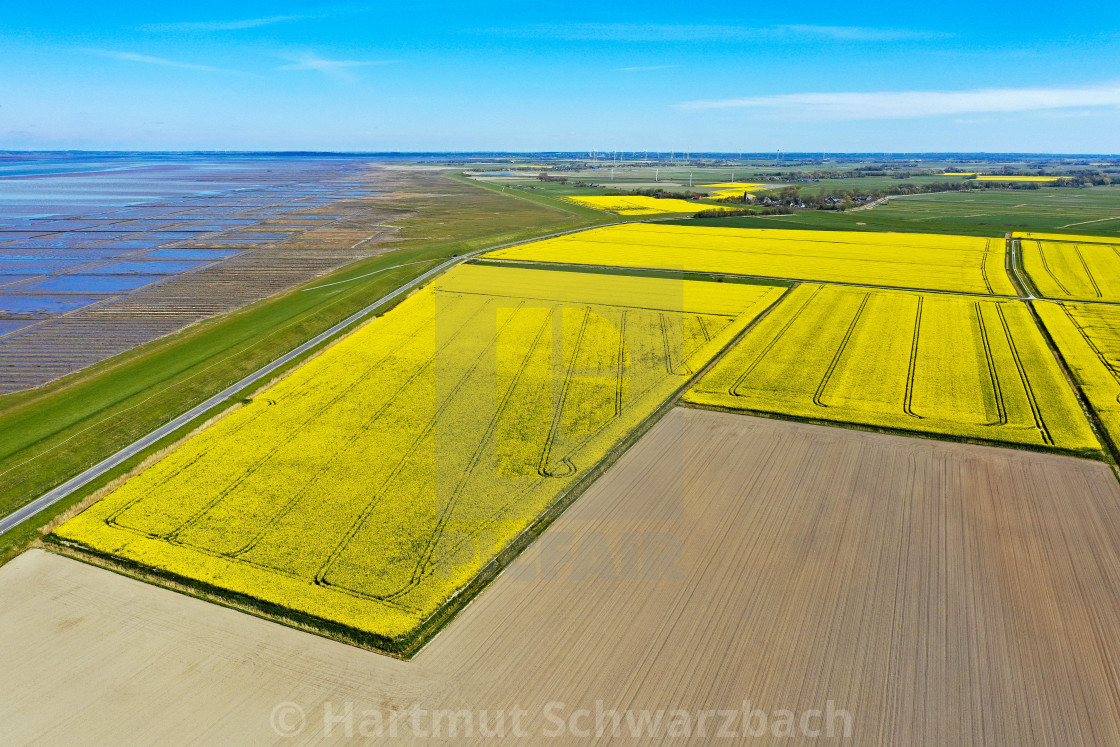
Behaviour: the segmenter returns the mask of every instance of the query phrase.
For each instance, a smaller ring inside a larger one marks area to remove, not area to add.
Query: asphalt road
[[[380,306],[417,286],[433,276],[470,256],[466,255],[444,262],[391,292],[381,297],[354,314],[172,420],[104,460],[62,484],[0,520],[0,535],[61,500],[71,493],[112,469],[255,382],[260,380],[304,353],[329,339],[350,325],[370,314]]]
[[[420,285],[455,265],[480,254],[502,248],[586,230],[586,227],[476,250],[449,259],[405,284],[377,299],[337,324],[160,427],[12,513],[0,519],[0,535],[43,511],[206,412],[311,349],[328,340],[352,324],[372,314],[377,308]],[[406,263],[400,267],[417,263]]]

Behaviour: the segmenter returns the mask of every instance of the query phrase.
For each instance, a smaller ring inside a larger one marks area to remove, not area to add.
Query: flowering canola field
[[[988,441],[1046,447],[1075,452],[1099,451],[1099,442],[1024,303],[1017,301],[807,284],[799,286],[685,395],[686,401],[704,405]]]
[[[1067,179],[1070,177],[1058,176],[1015,176],[993,175],[978,175],[972,178],[977,181],[1025,182],[1049,183],[1056,182],[1062,179]]]
[[[56,539],[253,605],[342,632],[350,640],[401,652],[413,646],[437,617],[454,609],[461,590],[578,482],[786,289],[768,286],[462,265],[315,357],[241,407],[195,435],[55,531]]]
[[[1048,298],[1120,302],[1120,246],[1101,243],[1089,243],[1057,242],[1021,239],[1020,244],[1024,268],[1040,294]]]
[[[740,197],[746,192],[761,189],[766,189],[765,185],[754,183],[722,183],[716,184],[701,185],[702,189],[714,190],[709,193],[709,197],[717,199],[722,199],[730,197]]]
[[[692,214],[706,210],[730,210],[734,208],[679,199],[667,198],[657,198],[646,196],[603,195],[605,196],[572,196],[564,198],[572,202],[584,206],[628,216],[639,216],[665,214]]]
[[[1114,443],[1120,444],[1120,306],[1043,301],[1033,304],[1070,370]]]
[[[627,224],[600,228],[497,250],[485,255],[489,258],[736,274],[777,278],[1004,295],[1016,295],[1005,269],[1005,242],[1001,240],[947,235],[676,226],[652,224]]]

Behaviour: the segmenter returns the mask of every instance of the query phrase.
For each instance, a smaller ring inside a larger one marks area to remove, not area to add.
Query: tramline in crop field
[[[1074,452],[1096,452],[1100,447],[1084,414],[1024,303],[1013,301],[803,284],[796,289],[685,395],[686,401],[698,404],[980,440],[1051,448]]]
[[[1120,306],[1104,304],[1087,304],[1041,301],[1033,304],[1071,372],[1103,424],[1114,444],[1120,444],[1120,350]]]
[[[352,640],[394,651],[410,651],[454,609],[458,596],[498,555],[571,490],[754,318],[784,293],[780,287],[466,265],[459,267],[311,360],[234,412],[188,440],[56,531],[57,539],[120,563],[164,574],[246,604],[331,628]]]
[[[1001,295],[1016,295],[1005,269],[1005,242],[1001,239],[941,235],[725,228],[626,223],[497,250],[485,256],[497,259],[663,269],[747,275],[763,277]]]
[[[1025,270],[1040,293],[1047,298],[1120,302],[1120,245],[1099,243],[1081,243],[1027,240],[1019,241]]]

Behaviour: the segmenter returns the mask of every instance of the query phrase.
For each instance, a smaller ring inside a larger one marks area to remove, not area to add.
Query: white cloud
[[[219,21],[175,22],[156,24],[143,25],[144,30],[166,32],[222,31],[249,29],[274,24],[307,19],[311,17],[306,15],[286,15],[246,19]]]
[[[117,60],[185,69],[219,73],[248,74],[243,72],[200,64],[181,62],[158,57],[128,52],[97,49],[83,49],[86,53]]]
[[[842,41],[891,41],[948,38],[951,34],[918,30],[887,28],[837,26],[799,25],[786,25],[775,28],[775,31],[787,33],[791,35],[816,36]]]
[[[306,52],[293,55],[284,56],[291,63],[277,67],[278,70],[293,71],[316,71],[339,79],[350,80],[354,77],[349,71],[353,68],[394,64],[401,60],[335,60],[323,58],[312,52]]]
[[[1042,111],[1064,109],[1120,106],[1120,82],[1093,86],[1058,88],[995,88],[958,91],[833,92],[784,94],[702,101],[685,102],[676,106],[690,110],[740,108],[771,111],[776,113],[814,119],[838,120],[911,118],[948,115]]]
[[[761,40],[774,41],[801,41],[807,39],[860,42],[910,40],[944,38],[947,34],[917,30],[844,26],[790,25],[756,27],[739,25],[623,24],[615,23],[583,23],[579,24],[559,24],[488,30],[492,32],[509,35],[572,40],[629,42],[684,42]]]

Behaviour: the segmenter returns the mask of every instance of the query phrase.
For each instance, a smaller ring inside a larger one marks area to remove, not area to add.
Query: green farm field
[[[886,203],[867,209],[838,212],[823,210],[796,211],[793,215],[696,219],[703,224],[760,228],[781,226],[795,228],[830,230],[919,232],[990,236],[1000,236],[1017,231],[1035,231],[1120,237],[1120,185],[1080,189],[1068,188],[1043,188],[1035,190],[1015,190],[993,189],[890,197]]]

